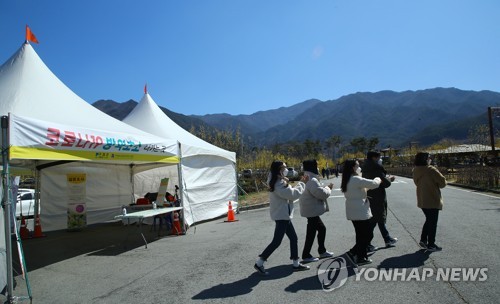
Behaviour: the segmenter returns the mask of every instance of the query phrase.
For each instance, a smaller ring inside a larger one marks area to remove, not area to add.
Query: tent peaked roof
[[[167,116],[153,100],[149,93],[145,93],[138,105],[122,121],[152,134],[166,138],[176,139],[181,143],[182,157],[187,157],[197,155],[214,155],[226,158],[234,162],[236,161],[236,156],[234,152],[228,151],[211,144],[195,136],[178,125]]]
[[[135,134],[145,134],[144,131],[134,128],[114,118],[95,108],[77,95],[60,80],[52,72],[44,63],[29,43],[24,43],[19,50],[0,67],[0,115],[6,115],[10,113],[73,126],[88,127],[105,130],[117,129],[123,132],[129,132]]]
[[[118,140],[133,141],[144,145],[161,144],[166,154],[177,156],[177,142],[174,140],[162,138],[133,127],[104,113],[91,105],[77,95],[53,74],[40,58],[33,48],[29,43],[24,43],[15,54],[0,66],[0,115],[7,115],[20,116],[45,123],[55,124],[77,130],[86,130],[90,132],[98,131],[109,136],[114,135]],[[135,154],[140,154],[145,152],[141,150]]]

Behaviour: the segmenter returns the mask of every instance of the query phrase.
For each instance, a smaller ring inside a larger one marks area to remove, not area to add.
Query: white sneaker
[[[309,263],[319,261],[319,258],[315,257],[312,257],[304,259],[303,258],[302,263]]]
[[[334,252],[331,252],[327,251],[325,252],[320,254],[319,257],[319,258],[323,259],[321,258],[329,258],[334,256]]]

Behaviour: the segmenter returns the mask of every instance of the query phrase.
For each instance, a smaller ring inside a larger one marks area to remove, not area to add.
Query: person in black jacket
[[[377,224],[387,247],[394,247],[397,239],[390,236],[390,234],[386,227],[387,211],[387,203],[386,188],[390,187],[395,178],[394,176],[389,176],[381,163],[381,156],[379,152],[373,151],[367,152],[367,158],[362,167],[362,177],[369,179],[373,179],[378,176],[382,181],[381,185],[377,188],[367,192],[373,217],[372,220],[374,229]],[[370,244],[368,249],[369,253],[375,251],[377,248]]]

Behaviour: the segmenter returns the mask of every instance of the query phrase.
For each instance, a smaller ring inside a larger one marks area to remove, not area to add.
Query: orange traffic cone
[[[30,232],[26,225],[26,223],[24,218],[21,214],[21,221],[20,232],[20,236],[22,240],[27,239],[30,237]]]
[[[42,233],[42,227],[41,227],[39,215],[37,215],[35,221],[35,225],[34,229],[33,238],[44,237],[46,236]]]
[[[237,221],[239,220],[235,219],[234,210],[233,210],[231,201],[229,201],[227,217],[227,220],[224,222],[232,222]]]
[[[174,216],[172,228],[171,234],[178,234],[176,235],[182,234],[182,231],[180,223],[179,218],[178,212],[174,212],[173,216]]]

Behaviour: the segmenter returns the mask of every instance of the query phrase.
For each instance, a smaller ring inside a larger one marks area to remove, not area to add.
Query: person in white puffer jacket
[[[264,267],[264,263],[267,259],[280,245],[285,234],[286,234],[290,242],[290,258],[293,262],[293,270],[298,271],[307,270],[311,268],[300,263],[298,255],[298,238],[292,223],[294,207],[294,201],[300,197],[305,188],[305,183],[310,179],[306,176],[302,177],[302,181],[294,187],[288,184],[288,179],[285,177],[287,172],[286,165],[283,161],[274,161],[271,165],[270,176],[268,183],[269,187],[270,213],[271,218],[276,224],[273,238],[271,242],[258,257],[254,267],[261,275],[268,275]]]
[[[369,201],[367,197],[367,190],[377,188],[381,183],[381,179],[377,177],[372,180],[361,177],[361,169],[357,160],[345,160],[342,177],[341,189],[346,199],[346,215],[347,219],[352,221],[356,235],[356,243],[353,248],[348,251],[350,258],[358,265],[368,264],[372,262],[367,255],[367,247],[373,238],[373,225],[370,220],[372,217]]]
[[[302,263],[316,262],[321,258],[333,257],[333,252],[328,252],[325,246],[326,228],[320,217],[324,213],[329,210],[327,202],[327,198],[331,195],[331,191],[333,187],[333,183],[331,183],[327,186],[323,186],[319,180],[320,178],[317,161],[315,160],[304,160],[303,165],[304,175],[309,175],[309,180],[306,184],[305,190],[299,200],[300,204],[300,215],[308,219],[306,233],[306,237],[302,254]],[[319,258],[312,256],[310,252],[316,236],[317,231],[318,248]]]

